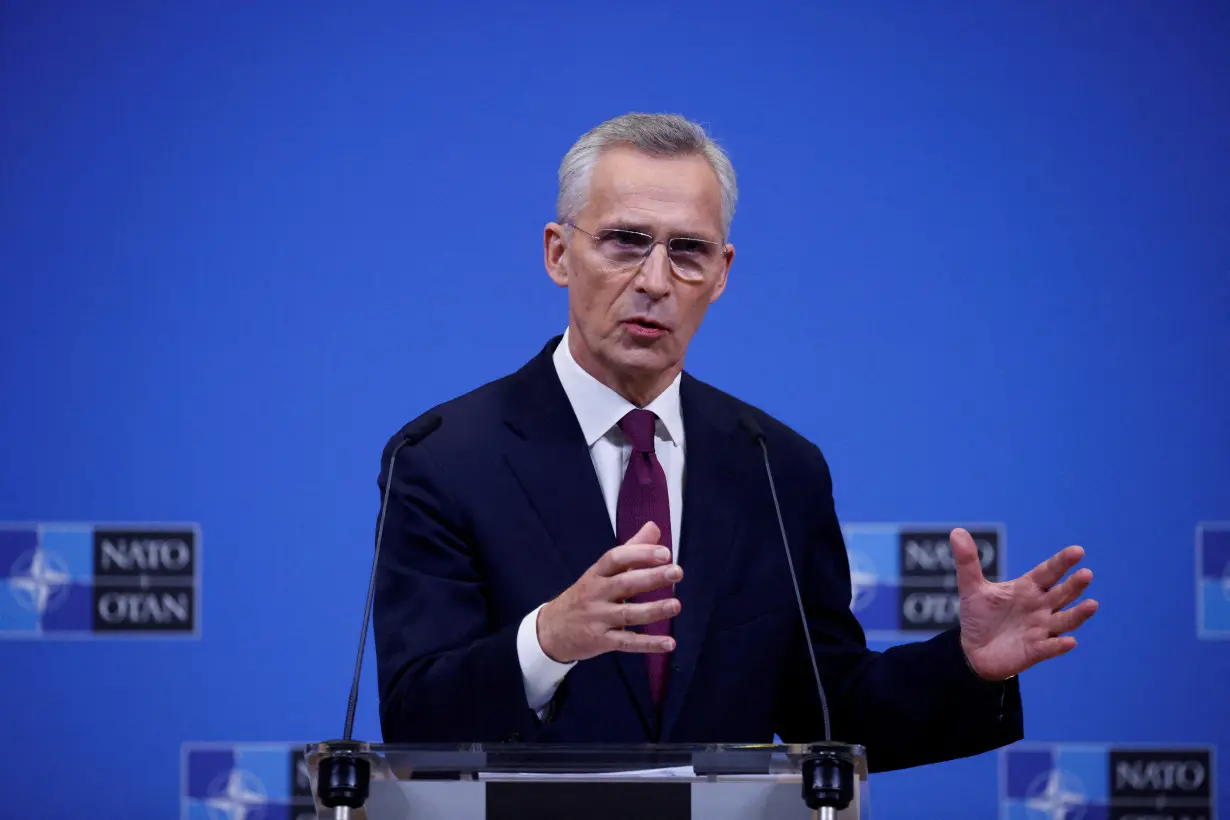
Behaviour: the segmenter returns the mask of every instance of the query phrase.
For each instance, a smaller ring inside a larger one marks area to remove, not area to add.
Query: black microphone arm
[[[359,691],[360,676],[368,626],[371,614],[378,563],[389,498],[391,494],[395,461],[402,448],[415,445],[434,432],[442,423],[442,417],[436,413],[428,413],[408,423],[400,432],[401,440],[391,455],[382,501],[366,602],[361,629],[356,662],[348,704],[343,737],[344,741],[351,741],[354,719]]]
[[[853,801],[854,783],[854,768],[852,759],[836,749],[827,749],[818,753],[809,753],[802,761],[802,789],[804,802],[824,820],[835,818],[836,812],[844,809]],[[772,473],[765,434],[757,421],[747,412],[740,417],[741,425],[761,449],[767,476],[802,625],[807,649],[822,709],[825,743],[832,743],[830,719],[827,700],[820,675],[804,606]]]
[[[743,415],[740,423],[762,450],[766,472],[778,521],[797,604],[804,632],[805,640],[821,705],[824,728],[824,740],[829,743],[832,739],[829,714],[826,695],[821,681],[799,585],[788,543],[787,535],[775,487],[764,433],[755,419],[748,415]]]
[[[347,809],[361,807],[366,800],[370,776],[370,767],[367,761],[354,755],[355,747],[351,739],[358,698],[362,664],[374,595],[379,558],[397,456],[403,448],[416,445],[436,431],[442,425],[442,418],[438,413],[429,412],[408,423],[399,433],[400,440],[390,456],[381,503],[375,546],[355,666],[349,698],[342,742],[333,744],[340,749],[320,763],[317,792],[322,804],[330,808],[338,809],[340,818]]]

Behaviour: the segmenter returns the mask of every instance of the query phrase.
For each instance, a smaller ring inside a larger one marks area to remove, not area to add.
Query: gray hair
[[[734,168],[724,151],[708,136],[703,127],[678,115],[665,114],[628,113],[604,122],[584,134],[565,155],[559,168],[559,185],[556,220],[562,224],[574,219],[586,203],[590,178],[594,164],[605,149],[619,145],[629,146],[653,156],[676,157],[699,154],[705,157],[717,175],[721,187],[723,236],[728,236],[735,209],[737,190]]]

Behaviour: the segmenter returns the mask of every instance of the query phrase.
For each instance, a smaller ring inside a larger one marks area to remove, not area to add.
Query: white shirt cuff
[[[550,701],[559,685],[576,662],[560,663],[548,657],[542,649],[537,636],[537,616],[542,604],[525,616],[521,623],[517,637],[517,650],[528,704],[540,717],[544,708]]]

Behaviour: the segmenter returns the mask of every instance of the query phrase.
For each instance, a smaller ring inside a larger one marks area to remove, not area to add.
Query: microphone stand
[[[355,667],[342,740],[328,742],[329,754],[321,760],[318,770],[317,797],[322,805],[334,810],[336,820],[350,820],[352,811],[363,807],[369,795],[371,774],[371,762],[361,755],[364,745],[351,739],[368,625],[371,615],[379,556],[393,480],[393,469],[397,456],[404,447],[418,444],[442,424],[442,417],[435,413],[428,413],[407,424],[400,433],[401,440],[391,454],[382,501],[374,554]]]

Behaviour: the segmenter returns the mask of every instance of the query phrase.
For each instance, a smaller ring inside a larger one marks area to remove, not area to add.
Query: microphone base
[[[802,759],[802,789],[804,802],[810,809],[818,811],[820,817],[826,820],[835,820],[837,812],[845,809],[853,802],[855,785],[854,762],[850,757],[837,751],[822,751],[809,754]]]
[[[371,775],[371,763],[359,754],[361,744],[345,741],[332,741],[325,745],[331,750],[318,763],[317,798],[323,806],[335,810],[337,820],[349,820],[350,810],[362,808],[369,795]]]

